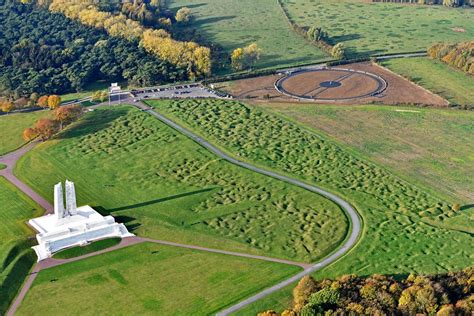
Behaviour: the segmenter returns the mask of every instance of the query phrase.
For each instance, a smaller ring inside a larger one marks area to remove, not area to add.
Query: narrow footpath
[[[323,268],[345,255],[357,242],[362,226],[358,213],[354,207],[340,197],[314,185],[310,185],[299,180],[269,170],[263,169],[258,167],[234,158],[225,153],[207,141],[195,134],[191,131],[157,112],[147,105],[141,102],[132,102],[132,104],[141,110],[148,113],[164,123],[188,137],[226,161],[249,170],[280,180],[292,184],[323,196],[339,205],[346,213],[351,224],[351,231],[344,244],[329,256],[316,263],[314,263],[308,268],[292,277],[277,284],[218,313],[218,316],[228,315],[241,309],[293,283],[305,276]]]

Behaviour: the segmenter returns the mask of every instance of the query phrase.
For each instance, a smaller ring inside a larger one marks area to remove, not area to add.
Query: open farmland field
[[[228,305],[299,271],[298,267],[256,260],[145,243],[113,251],[102,255],[44,270],[40,272],[26,298],[18,311],[18,315],[46,314],[54,315],[65,314],[97,315],[99,314],[209,315]]]
[[[474,259],[474,255],[470,249],[473,238],[471,234],[462,232],[446,225],[442,228],[432,225],[443,221],[443,216],[447,216],[451,219],[462,215],[464,211],[452,212],[450,205],[453,201],[426,191],[401,179],[383,168],[370,163],[322,136],[307,130],[279,117],[245,105],[241,103],[210,100],[189,100],[168,102],[149,101],[156,110],[187,126],[210,141],[240,158],[274,170],[293,175],[337,193],[355,205],[361,214],[364,222],[364,231],[358,245],[342,259],[324,270],[325,276],[353,273],[364,275],[372,273],[396,273],[444,271],[468,266]],[[451,247],[452,243],[456,243],[456,247]]]
[[[28,219],[38,215],[42,212],[41,208],[28,198],[4,178],[0,176],[0,299],[0,314],[4,314],[9,302],[16,293],[27,274],[34,261],[34,256],[29,248],[31,246],[26,238],[34,233],[29,230],[25,223]]]
[[[343,42],[352,54],[375,54],[423,51],[433,44],[439,42],[460,42],[474,38],[474,10],[449,8],[441,6],[426,6],[404,5],[389,3],[367,3],[362,1],[346,0],[283,0],[284,6],[293,20],[302,27],[310,27],[315,25],[322,28],[328,32],[332,43]],[[452,28],[460,28],[465,32],[457,32]]]
[[[474,132],[474,113],[469,111],[411,108],[379,106],[345,106],[297,104],[278,104],[260,104],[264,108],[277,112],[318,131],[322,131],[326,135],[379,163],[389,168],[406,179],[434,189],[444,195],[449,196],[452,200],[467,203],[474,201],[474,145],[471,140]]]
[[[37,112],[25,113],[14,113],[0,116],[0,134],[1,138],[0,147],[0,155],[7,153],[14,150],[24,144],[25,142],[22,136],[23,130],[27,128],[32,126],[37,120],[41,118],[50,116],[52,112],[46,111],[35,111]]]
[[[283,13],[275,0],[237,0],[172,0],[167,3],[174,10],[183,6],[191,8],[196,19],[190,26],[198,29],[210,42],[220,45],[230,54],[234,48],[245,46],[255,42],[262,50],[261,60],[257,63],[256,68],[261,68],[309,63],[329,59],[324,52],[317,47],[310,44],[292,30]]]
[[[119,222],[123,222],[136,234],[152,238],[284,258],[299,261],[311,261],[327,254],[343,241],[348,231],[348,223],[345,215],[335,204],[313,193],[273,179],[256,174],[222,161],[193,142],[150,116],[132,107],[113,107],[89,112],[83,119],[60,135],[59,139],[49,141],[35,148],[20,160],[15,170],[19,177],[49,200],[53,199],[50,189],[55,183],[67,178],[75,182],[79,205],[88,204],[105,213],[111,213]]]
[[[474,78],[465,73],[439,61],[426,58],[407,58],[403,59],[393,59],[382,62],[382,65],[403,76],[413,81],[431,91],[442,96],[454,104],[474,106]]]

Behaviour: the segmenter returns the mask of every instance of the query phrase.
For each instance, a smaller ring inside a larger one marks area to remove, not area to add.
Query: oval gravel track
[[[361,220],[356,209],[343,199],[336,195],[318,187],[278,173],[264,169],[258,167],[234,158],[230,156],[213,145],[186,128],[169,119],[141,102],[133,102],[133,105],[155,117],[162,122],[190,138],[199,144],[223,159],[231,163],[255,172],[261,174],[292,184],[323,196],[336,203],[346,212],[351,224],[351,230],[343,245],[330,255],[315,263],[310,267],[288,279],[287,279],[248,298],[216,314],[220,316],[228,315],[239,310],[244,307],[263,298],[268,295],[281,289],[297,281],[303,277],[316,271],[332,263],[347,253],[357,242],[362,226]]]

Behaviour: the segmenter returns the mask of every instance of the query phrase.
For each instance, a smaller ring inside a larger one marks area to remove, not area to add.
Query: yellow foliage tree
[[[61,102],[61,98],[57,95],[52,95],[48,97],[48,107],[53,110],[59,107],[59,106]]]

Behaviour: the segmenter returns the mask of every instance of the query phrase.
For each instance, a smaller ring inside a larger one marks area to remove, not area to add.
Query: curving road
[[[256,301],[297,281],[303,277],[316,271],[326,266],[335,261],[347,253],[356,243],[361,230],[362,224],[357,211],[347,202],[338,196],[316,186],[307,184],[296,179],[267,170],[258,167],[234,158],[223,152],[207,141],[201,138],[186,128],[169,119],[141,102],[132,102],[133,105],[148,113],[167,125],[180,132],[223,159],[231,163],[255,172],[292,184],[323,196],[339,205],[347,214],[351,223],[351,233],[342,246],[329,256],[318,262],[313,264],[308,268],[292,277],[277,284],[218,313],[218,316],[228,315]]]

